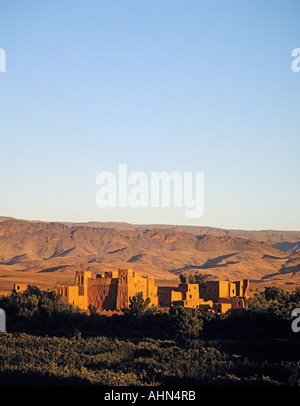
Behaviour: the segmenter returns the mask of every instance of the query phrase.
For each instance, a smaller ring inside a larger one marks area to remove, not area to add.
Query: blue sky
[[[164,223],[202,225],[228,228],[300,230],[300,162],[299,158],[300,146],[300,74],[292,71],[292,49],[300,47],[300,4],[298,0],[273,1],[193,0],[60,0],[0,0],[0,47],[6,51],[6,73],[0,73],[0,182],[1,188],[0,215],[52,221],[124,221],[135,223]],[[148,208],[100,209],[96,203],[96,175],[103,170],[117,173],[119,163],[127,163],[129,171],[180,171],[205,172],[205,214],[199,219],[185,219],[183,209]]]

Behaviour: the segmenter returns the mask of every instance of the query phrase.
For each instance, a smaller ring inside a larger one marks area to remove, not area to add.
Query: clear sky
[[[0,72],[0,215],[20,218],[53,221],[125,221],[137,224],[154,223],[187,224],[246,229],[300,230],[300,74],[292,71],[292,49],[300,47],[300,0],[25,0],[0,0],[0,47],[6,52],[6,72]],[[205,214],[199,219],[185,219],[183,209],[149,208],[101,209],[96,205],[97,174],[102,171],[118,172],[119,163],[127,163],[129,172],[176,171],[205,172]]]

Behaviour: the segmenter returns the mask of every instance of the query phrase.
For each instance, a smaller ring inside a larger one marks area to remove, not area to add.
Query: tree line
[[[243,312],[229,312],[225,314],[217,314],[206,310],[172,307],[165,313],[139,294],[132,298],[128,309],[122,315],[104,316],[91,308],[85,313],[68,304],[57,293],[50,291],[42,291],[35,287],[29,287],[27,291],[0,297],[0,307],[5,309],[7,317],[7,333],[0,333],[0,385],[147,385],[298,385],[300,378],[300,339],[291,329],[291,310],[300,306],[300,289],[296,288],[291,294],[277,287],[268,287],[262,292],[256,294]]]
[[[144,299],[141,292],[131,298],[129,308],[124,310],[124,315],[115,314],[109,317],[99,313],[93,307],[89,307],[89,312],[85,313],[65,302],[61,296],[53,291],[42,291],[36,287],[30,285],[27,290],[21,293],[13,292],[7,296],[0,296],[0,307],[6,311],[8,331],[25,331],[43,334],[58,334],[63,335],[75,329],[86,335],[99,333],[108,335],[133,336],[145,335],[157,338],[175,338],[179,341],[192,340],[201,337],[213,336],[218,337],[225,335],[232,338],[245,335],[265,337],[292,337],[296,334],[291,330],[292,316],[292,309],[300,307],[300,286],[290,293],[278,287],[265,287],[264,291],[255,294],[242,312],[230,311],[225,314],[218,314],[205,309],[191,309],[180,307],[171,307],[168,312],[163,311],[157,306],[151,305],[150,299]]]

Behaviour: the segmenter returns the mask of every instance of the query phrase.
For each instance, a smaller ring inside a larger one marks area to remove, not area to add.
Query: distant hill
[[[198,235],[208,234],[218,236],[233,236],[253,240],[266,242],[278,249],[292,253],[300,250],[300,231],[261,230],[248,230],[226,229],[204,226],[173,225],[155,224],[137,225],[124,222],[102,222],[92,221],[90,222],[59,222],[58,224],[66,225],[70,227],[81,227],[104,228],[112,229],[118,231],[138,231],[156,228],[170,229],[176,231]],[[16,219],[9,217],[0,217],[0,222],[10,220],[16,221]],[[38,223],[42,223],[46,224],[48,223],[37,220],[32,221],[26,220],[18,220],[23,222]]]
[[[151,225],[138,225],[122,222],[89,222],[85,223],[63,223],[72,226],[78,226],[108,228],[119,231],[126,230],[136,231],[155,228],[170,229],[176,231],[194,234],[194,235],[209,234],[217,236],[226,236],[226,235],[267,242],[271,245],[278,245],[276,248],[289,252],[293,250],[300,250],[300,231],[289,231],[267,230],[247,230],[225,229],[212,227],[202,226],[172,225],[153,224]]]
[[[75,269],[90,269],[94,274],[122,267],[129,267],[145,274],[154,275],[158,284],[178,284],[180,273],[193,273],[197,271],[203,274],[209,279],[235,279],[248,278],[254,283],[290,285],[297,285],[300,281],[300,252],[298,253],[300,237],[300,232],[284,231],[260,231],[226,230],[208,227],[149,225],[135,225],[124,223],[69,223],[29,221],[9,218],[0,218],[0,290],[11,289],[14,281],[31,283],[44,288],[63,283],[73,283]]]

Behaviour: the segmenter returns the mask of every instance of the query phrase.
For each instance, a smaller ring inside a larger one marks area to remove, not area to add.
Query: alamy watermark
[[[296,308],[292,310],[292,317],[296,317],[292,322],[291,327],[293,332],[298,333],[300,330],[300,308]]]
[[[107,171],[100,172],[97,176],[96,182],[100,187],[97,193],[96,199],[97,205],[101,208],[125,208],[129,207],[134,208],[168,208],[172,207],[177,208],[185,208],[185,218],[199,218],[203,216],[204,210],[204,172],[183,172],[175,171],[170,173],[165,171],[159,172],[151,172],[149,177],[145,172],[137,171],[128,173],[127,164],[119,164],[118,174]]]
[[[6,332],[6,314],[4,310],[5,309],[0,308],[0,332]]]
[[[1,73],[5,73],[6,71],[6,53],[4,49],[0,48],[0,71]]]
[[[294,57],[296,57],[292,62],[291,67],[293,72],[297,73],[300,72],[300,48],[294,48],[291,55]]]

